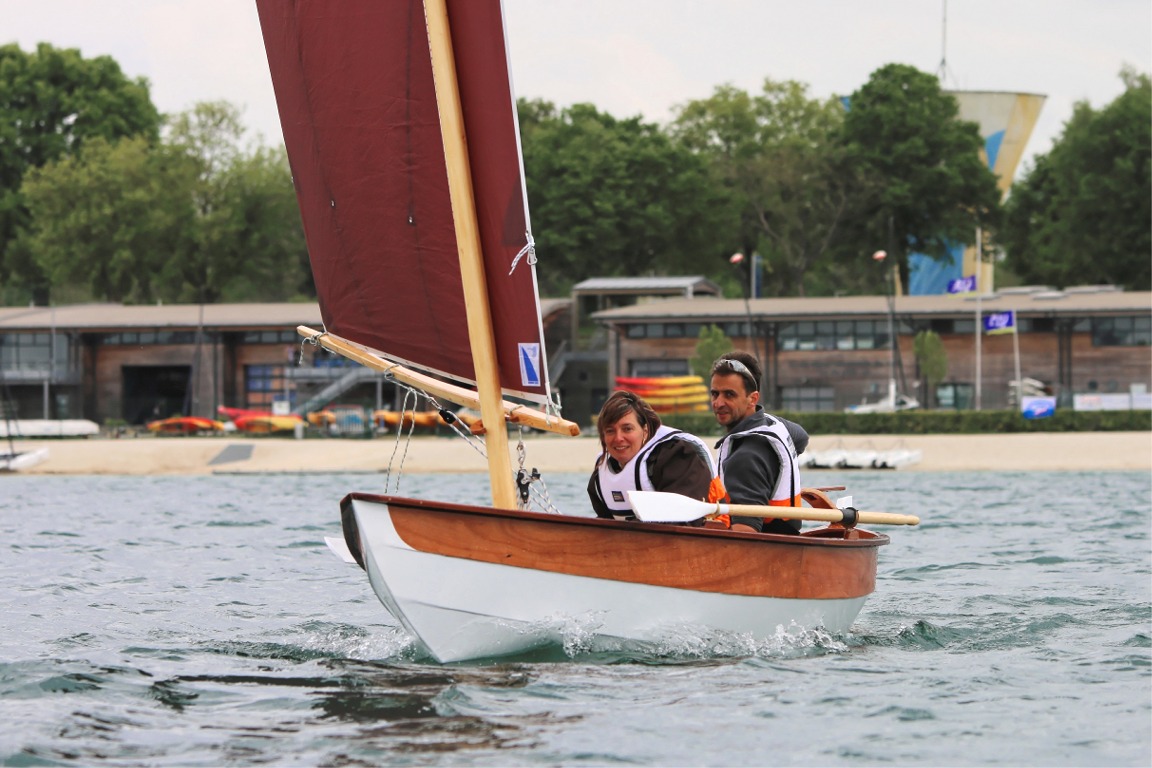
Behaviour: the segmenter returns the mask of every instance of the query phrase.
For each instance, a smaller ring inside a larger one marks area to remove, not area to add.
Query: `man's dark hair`
[[[736,374],[740,375],[745,384],[746,394],[750,394],[759,390],[762,372],[759,362],[754,356],[746,352],[732,352],[724,355],[715,362],[712,368],[712,374],[718,373],[722,375]]]

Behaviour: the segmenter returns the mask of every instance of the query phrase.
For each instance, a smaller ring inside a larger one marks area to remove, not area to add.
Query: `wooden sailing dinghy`
[[[345,543],[379,598],[431,656],[443,662],[511,654],[561,639],[567,627],[626,641],[657,640],[671,627],[765,637],[793,624],[847,631],[875,584],[877,553],[887,536],[849,527],[828,527],[799,536],[760,535],[689,527],[592,519],[585,508],[570,516],[526,511],[510,461],[506,421],[571,436],[579,427],[561,418],[551,400],[515,111],[500,0],[256,0],[324,321],[323,330],[299,329],[316,343],[388,374],[403,384],[480,412],[489,466],[490,507],[353,492],[341,502]]]

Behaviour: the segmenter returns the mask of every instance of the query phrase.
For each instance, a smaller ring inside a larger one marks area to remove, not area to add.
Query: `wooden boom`
[[[375,370],[388,374],[403,383],[459,405],[478,410],[480,403],[477,393],[467,388],[448,383],[386,359],[371,349],[334,335],[315,330],[306,326],[298,326],[297,331],[300,335],[319,344],[325,348]],[[559,434],[578,436],[581,428],[576,423],[519,404],[501,401],[504,418],[508,422]]]

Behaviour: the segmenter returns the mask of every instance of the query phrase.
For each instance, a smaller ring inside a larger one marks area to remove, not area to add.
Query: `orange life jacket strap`
[[[802,495],[797,495],[791,499],[769,500],[769,506],[802,506]],[[773,522],[776,518],[764,518],[763,520],[765,524]]]

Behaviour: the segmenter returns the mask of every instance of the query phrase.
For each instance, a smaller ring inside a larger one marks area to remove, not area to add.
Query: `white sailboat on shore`
[[[846,632],[875,586],[878,552],[889,537],[856,527],[853,509],[839,511],[824,494],[808,493],[809,502],[838,522],[794,536],[594,519],[586,509],[572,516],[528,510],[531,479],[511,467],[506,423],[577,436],[578,425],[561,419],[553,403],[546,361],[518,135],[500,0],[345,0],[340,2],[256,0],[324,320],[323,330],[299,329],[307,338],[440,399],[481,411],[492,504],[465,505],[371,493],[350,493],[340,503],[346,555],[363,567],[378,598],[415,638],[422,651],[442,662],[506,655],[562,640],[572,626],[595,637],[628,642],[657,640],[672,628],[763,638],[791,625]]]

